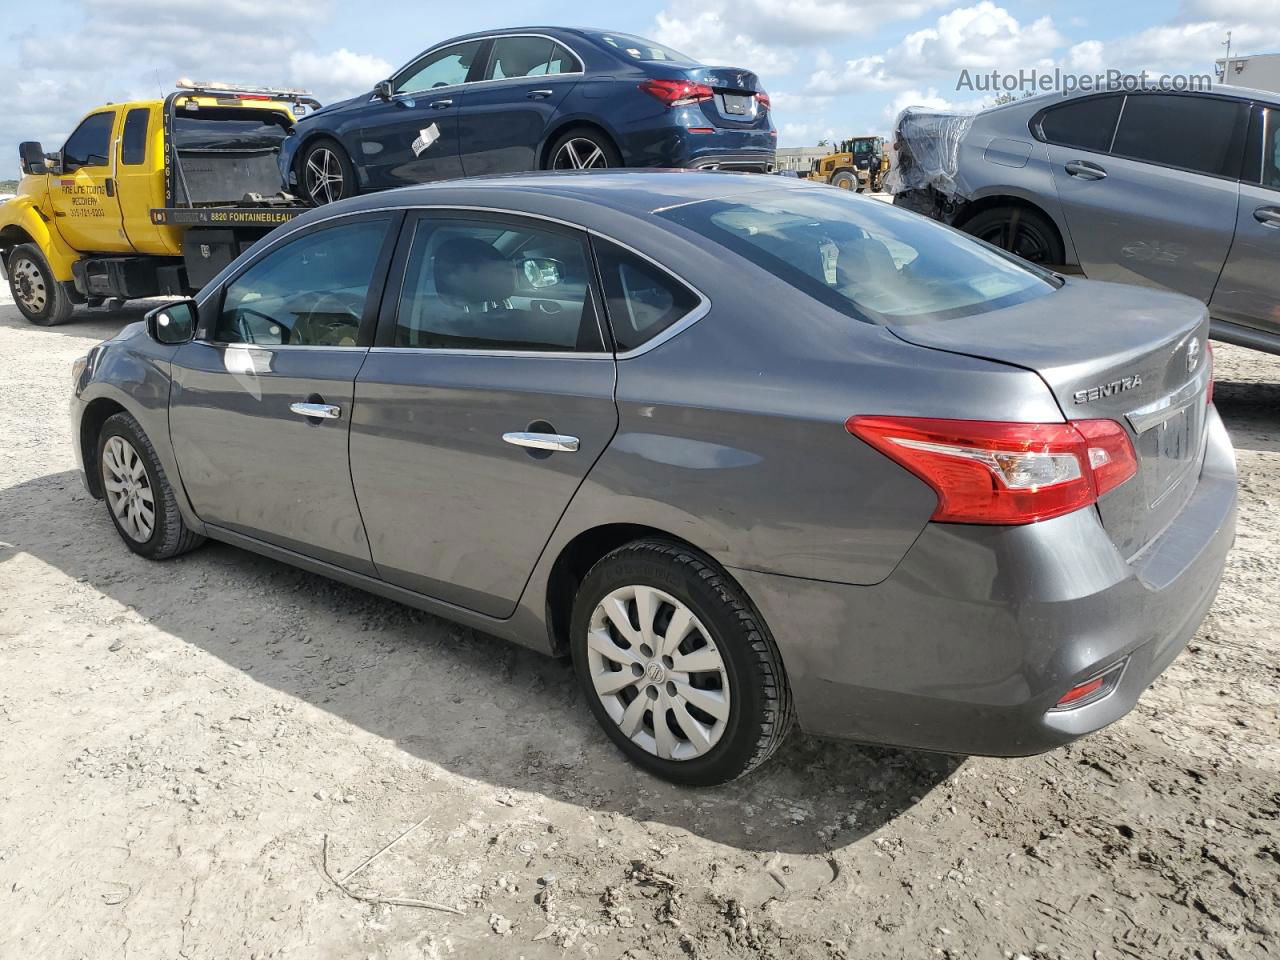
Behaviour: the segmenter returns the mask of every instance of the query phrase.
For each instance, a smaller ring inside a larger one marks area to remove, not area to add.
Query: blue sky
[[[174,0],[48,0],[42,5],[8,5],[0,48],[0,82],[8,94],[0,119],[0,158],[0,178],[16,167],[16,142],[36,138],[53,151],[84,112],[105,101],[154,95],[180,77],[309,86],[326,101],[359,92],[419,51],[450,36],[479,29],[542,23],[597,26],[651,37],[707,61],[756,69],[773,95],[781,145],[813,145],[819,138],[888,131],[894,114],[904,104],[979,106],[984,96],[955,89],[962,70],[1011,72],[1032,67],[1088,72],[1109,69],[1210,73],[1228,28],[1234,32],[1236,53],[1280,52],[1280,0],[1176,0],[1172,2],[1095,0],[710,0],[607,5],[581,0],[494,0],[481,4],[385,1],[359,4],[334,0],[229,0],[197,5]]]

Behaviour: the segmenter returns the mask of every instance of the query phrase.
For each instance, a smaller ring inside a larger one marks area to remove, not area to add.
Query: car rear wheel
[[[99,435],[97,464],[102,488],[112,522],[130,550],[151,559],[166,559],[188,551],[202,543],[204,538],[187,528],[177,507],[176,494],[169,482],[154,447],[134,417],[127,413],[117,413],[106,420]]]
[[[741,777],[768,759],[783,741],[792,723],[791,696],[776,646],[764,625],[736,585],[710,559],[681,544],[656,539],[638,541],[616,549],[592,566],[576,596],[571,626],[574,666],[592,711],[610,739],[637,765],[662,778],[687,785],[713,785]]]
[[[1033,263],[1048,265],[1061,265],[1066,257],[1063,244],[1052,222],[1036,211],[1017,206],[991,208],[980,212],[962,225],[964,231]]]
[[[845,190],[856,191],[858,187],[856,175],[849,171],[840,171],[833,176],[831,181],[832,185]]]
[[[583,128],[569,131],[556,140],[548,154],[548,169],[564,170],[573,169],[602,169],[622,166],[621,156],[611,141],[598,131]]]
[[[71,318],[75,306],[63,284],[55,279],[44,257],[36,246],[28,243],[16,247],[9,256],[7,265],[11,294],[21,313],[33,324],[45,326],[61,325]]]
[[[317,205],[323,205],[355,195],[356,182],[354,169],[344,149],[335,140],[321,139],[307,147],[300,164],[300,177],[302,190],[307,198]]]

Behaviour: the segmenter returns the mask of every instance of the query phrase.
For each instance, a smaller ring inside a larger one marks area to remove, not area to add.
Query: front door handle
[[[1280,208],[1272,207],[1262,207],[1254,210],[1254,219],[1265,226],[1273,228],[1280,228]]]
[[[579,448],[579,438],[571,436],[545,433],[519,432],[510,432],[503,435],[503,441],[517,446],[541,450],[560,452],[577,452]]]
[[[1101,166],[1084,161],[1071,161],[1065,164],[1065,169],[1068,174],[1079,179],[1092,181],[1106,178],[1107,172]]]
[[[431,109],[439,110],[440,109],[445,109],[453,105],[453,99],[443,99],[441,100],[433,101],[430,105]]]
[[[106,196],[111,197],[115,197],[115,188],[113,178],[106,178],[104,184]]]
[[[339,419],[341,415],[341,407],[337,405],[313,402],[296,402],[290,405],[291,412],[308,418],[319,419]]]
[[[554,91],[547,89],[542,89],[538,90],[534,90],[527,94],[527,99],[544,99],[553,95]]]

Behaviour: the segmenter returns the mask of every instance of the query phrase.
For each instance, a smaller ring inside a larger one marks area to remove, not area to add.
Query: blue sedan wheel
[[[602,134],[590,129],[570,130],[554,144],[550,153],[550,169],[564,170],[577,169],[599,169],[622,166],[621,159],[616,147]]]

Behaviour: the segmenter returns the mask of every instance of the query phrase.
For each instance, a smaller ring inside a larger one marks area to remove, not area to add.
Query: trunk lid
[[[715,97],[699,104],[710,123],[714,126],[735,129],[765,129],[769,126],[768,112],[755,96],[762,88],[755,73],[740,68],[723,66],[694,66],[683,71],[690,82],[711,87]]]
[[[917,345],[1006,363],[1036,372],[1051,390],[1067,420],[1110,419],[1126,427],[1138,458],[1138,475],[1102,497],[1097,505],[1103,524],[1124,557],[1131,558],[1169,525],[1195,489],[1203,457],[1210,369],[1207,344],[1208,318],[1205,306],[1184,297],[1136,287],[1071,280],[1053,294],[1010,307],[955,319],[888,324],[898,338]]]

